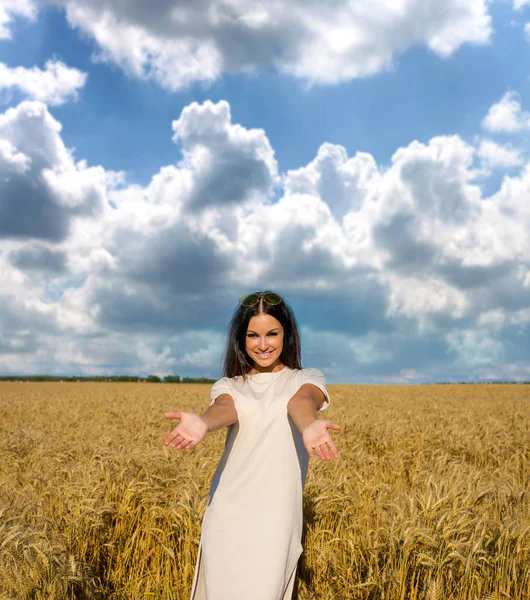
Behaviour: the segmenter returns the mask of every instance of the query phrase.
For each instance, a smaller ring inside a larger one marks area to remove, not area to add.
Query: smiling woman
[[[211,482],[208,505],[203,520],[200,544],[190,600],[291,600],[293,592],[297,562],[302,551],[302,497],[309,457],[317,454],[322,461],[340,456],[327,429],[340,429],[339,424],[317,419],[316,411],[328,408],[329,399],[323,374],[315,368],[301,369],[299,331],[293,311],[279,294],[266,291],[243,296],[232,318],[225,354],[224,376],[212,386],[211,404],[202,416],[181,412],[165,413],[166,418],[180,418],[180,424],[166,437],[166,444],[179,449],[193,449],[209,431],[228,427],[224,452]]]
[[[263,313],[251,318],[249,324],[246,335],[246,353],[256,362],[259,367],[272,370],[280,365],[280,357],[283,347],[283,328],[278,320],[271,315]],[[242,298],[241,302],[246,306],[253,306],[259,302],[260,296],[256,294],[251,294]],[[263,295],[263,301],[272,305],[281,303],[281,297],[276,294],[271,293]]]

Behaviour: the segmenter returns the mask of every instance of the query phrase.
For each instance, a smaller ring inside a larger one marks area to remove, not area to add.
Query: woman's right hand
[[[208,425],[201,417],[193,413],[187,412],[165,412],[164,417],[170,419],[180,419],[180,423],[166,436],[165,444],[177,449],[192,449],[202,440],[208,431]]]

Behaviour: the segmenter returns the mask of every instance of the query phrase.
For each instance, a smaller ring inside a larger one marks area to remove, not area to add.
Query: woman
[[[184,412],[164,413],[165,418],[179,418],[181,423],[166,437],[166,444],[178,449],[193,449],[208,432],[228,427],[224,451],[211,483],[208,505],[203,519],[201,538],[190,600],[291,600],[293,591],[296,567],[302,550],[301,541],[303,521],[302,497],[309,457],[316,453],[322,460],[340,457],[328,429],[339,430],[340,426],[329,421],[317,420],[316,411],[328,408],[329,399],[323,374],[317,368],[302,369],[300,362],[300,341],[298,327],[292,310],[279,294],[265,290],[244,296],[233,315],[225,352],[224,376],[212,386],[210,407],[200,416]]]

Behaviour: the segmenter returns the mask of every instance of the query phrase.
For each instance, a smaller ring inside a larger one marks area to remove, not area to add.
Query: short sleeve
[[[325,410],[329,406],[330,402],[330,398],[326,388],[326,383],[324,374],[319,370],[315,368],[308,368],[304,369],[301,369],[299,373],[299,387],[304,384],[309,383],[314,385],[321,389],[325,396],[324,402],[320,410]]]
[[[222,394],[226,393],[232,395],[232,391],[229,384],[227,377],[223,377],[214,383],[211,389],[210,396],[210,401],[211,399],[210,405],[214,404],[216,398]]]

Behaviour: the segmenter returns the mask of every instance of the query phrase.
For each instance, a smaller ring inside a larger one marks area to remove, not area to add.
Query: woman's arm
[[[215,403],[209,406],[200,417],[204,420],[208,427],[208,432],[221,429],[234,423],[237,421],[238,417],[233,398],[230,394],[222,394],[215,399]]]
[[[189,412],[170,412],[164,413],[164,417],[170,419],[181,419],[178,426],[166,436],[165,444],[178,449],[190,449],[195,447],[204,437],[208,432],[223,428],[236,422],[238,417],[232,396],[229,394],[222,394],[215,399],[215,403],[209,406],[207,410],[200,416]]]
[[[289,401],[287,407],[288,412],[297,427],[302,434],[304,444],[310,456],[314,456],[315,451],[322,460],[331,460],[330,450],[335,458],[340,457],[328,429],[340,430],[340,425],[327,421],[317,419],[316,410],[321,408],[325,400],[324,393],[317,386],[308,383],[301,386],[296,393]]]
[[[323,405],[325,398],[324,394],[319,388],[312,384],[307,384],[302,385],[295,394],[289,401],[287,406],[288,412],[291,416],[297,427],[302,432],[311,423],[317,419],[316,410],[319,410]]]

